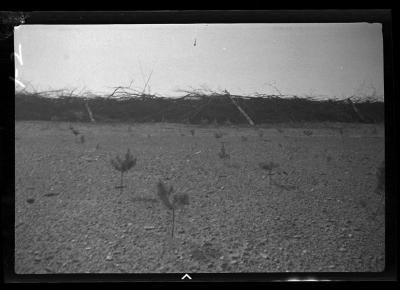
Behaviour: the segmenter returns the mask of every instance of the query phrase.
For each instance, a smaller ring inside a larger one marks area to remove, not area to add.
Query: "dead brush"
[[[189,198],[187,194],[177,194],[171,195],[174,190],[172,186],[168,186],[164,184],[160,179],[157,184],[157,194],[161,201],[168,210],[172,211],[172,222],[171,235],[172,239],[174,237],[175,219],[175,212],[176,210],[184,207],[184,206],[189,204]]]
[[[129,149],[128,149],[124,157],[124,159],[120,158],[118,155],[114,158],[116,159],[111,159],[111,164],[114,168],[115,169],[120,172],[120,187],[119,185],[120,191],[121,196],[123,192],[123,176],[125,172],[126,172],[136,165],[137,158],[133,158],[131,154]]]

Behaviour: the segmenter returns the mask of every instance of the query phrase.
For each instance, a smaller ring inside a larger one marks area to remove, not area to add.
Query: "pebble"
[[[31,198],[28,198],[26,201],[30,204],[34,203],[35,199]]]
[[[112,256],[110,255],[109,254],[106,258],[107,261],[109,261],[113,260]]]

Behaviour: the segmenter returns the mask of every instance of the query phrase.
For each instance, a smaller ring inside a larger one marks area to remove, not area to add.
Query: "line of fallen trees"
[[[372,99],[361,99],[349,98],[345,100],[332,99],[328,100],[320,100],[312,98],[286,97],[271,95],[239,96],[231,95],[226,91],[222,93],[188,93],[179,98],[169,98],[146,94],[141,94],[125,96],[93,96],[89,97],[68,95],[60,95],[56,97],[49,97],[44,94],[21,92],[15,95],[15,120],[39,120],[79,122],[166,122],[200,124],[214,123],[223,124],[254,124],[284,122],[349,122],[380,123],[384,121],[384,102]]]

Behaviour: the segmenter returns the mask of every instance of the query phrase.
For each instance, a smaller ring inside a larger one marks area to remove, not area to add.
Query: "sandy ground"
[[[343,135],[332,127],[344,126],[339,124],[314,124],[290,126],[263,126],[256,129],[245,127],[204,127],[175,124],[71,124],[86,137],[84,143],[69,130],[69,123],[53,122],[15,122],[15,273],[69,273],[262,272],[305,272],[382,271],[384,267],[384,196],[375,192],[376,169],[384,158],[384,126],[346,124]],[[156,183],[160,179],[173,186],[176,192],[189,194],[190,204],[176,213],[175,238],[171,238],[171,214],[156,197]],[[125,186],[122,196],[117,188],[120,174],[110,165],[110,159],[117,154],[123,155],[129,147],[138,164],[124,175]],[[278,162],[269,185],[267,172],[259,167],[259,162]],[[230,158],[218,158],[222,141]],[[215,138],[215,132],[223,132],[222,138]],[[305,135],[303,130],[312,130],[312,136]]]

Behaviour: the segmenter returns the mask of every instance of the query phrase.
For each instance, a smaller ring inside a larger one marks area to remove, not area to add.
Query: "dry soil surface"
[[[376,192],[376,170],[384,158],[384,127],[379,125],[333,124],[313,124],[292,126],[228,127],[194,126],[175,124],[95,124],[71,123],[80,134],[74,137],[67,122],[15,122],[15,269],[17,273],[86,273],[283,272],[305,272],[382,271],[384,267],[384,194]],[[188,193],[190,204],[176,212],[175,236],[171,238],[171,214],[157,198],[156,185],[159,179],[174,187],[175,193]],[[125,174],[122,195],[118,188],[120,175],[109,162],[116,154],[123,155],[128,148],[137,160],[136,166]],[[280,164],[269,179],[268,173],[258,163],[270,161]],[[229,158],[219,158],[222,141]],[[341,135],[338,127],[345,127]],[[83,143],[79,135],[85,135]]]

